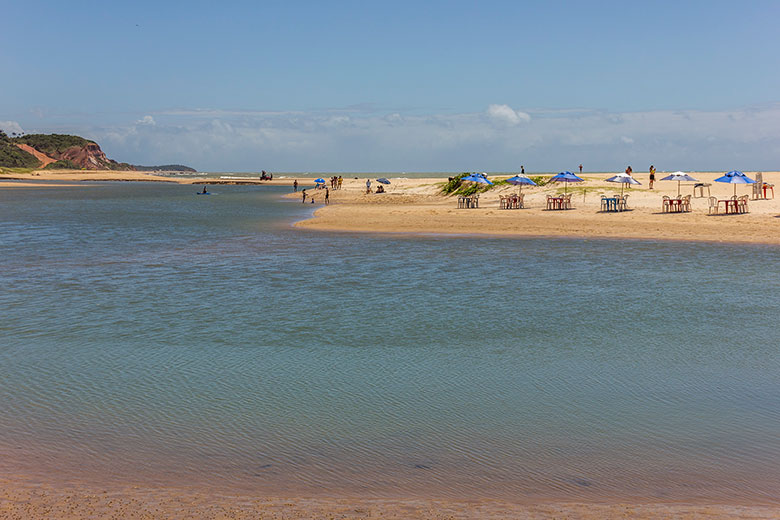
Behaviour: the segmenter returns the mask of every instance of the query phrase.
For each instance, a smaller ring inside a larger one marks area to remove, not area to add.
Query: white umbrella
[[[692,177],[686,173],[681,171],[677,171],[659,180],[663,181],[668,180],[674,180],[678,181],[678,197],[680,194],[680,181],[689,181],[698,182],[698,180]]]
[[[606,179],[607,182],[621,183],[621,194],[622,196],[624,185],[627,184],[639,185],[642,184],[631,176],[625,173],[620,173],[610,178]]]

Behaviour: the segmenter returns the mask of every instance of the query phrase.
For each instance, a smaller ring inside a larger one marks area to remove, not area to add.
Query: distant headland
[[[0,167],[13,168],[28,168],[86,170],[145,171],[176,171],[197,172],[193,168],[182,165],[141,166],[113,160],[108,158],[96,142],[79,136],[63,134],[13,134],[9,136],[0,130]]]

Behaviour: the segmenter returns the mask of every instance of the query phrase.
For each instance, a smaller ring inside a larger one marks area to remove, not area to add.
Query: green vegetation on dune
[[[69,160],[59,160],[49,164],[42,169],[46,170],[63,169],[68,169],[77,170],[81,169],[80,167]]]
[[[474,172],[465,172],[453,177],[447,182],[442,184],[442,192],[449,195],[469,196],[478,193],[482,193],[491,189],[496,185],[506,184],[506,180],[496,181],[495,180],[493,185],[484,184],[472,182],[463,182],[462,179],[467,176],[471,175]]]
[[[8,137],[4,132],[0,131],[0,166],[15,168],[34,168],[40,166],[40,161],[31,154],[19,148],[13,144],[14,140]]]
[[[543,176],[539,175],[541,176],[530,176],[529,178],[539,186],[543,186],[549,183],[552,176]]]
[[[33,168],[11,167],[0,167],[0,174],[5,175],[24,174],[28,173],[32,173],[39,168]]]
[[[131,171],[135,169],[134,165],[124,162],[120,163],[113,160],[109,159],[107,163],[103,165],[109,170],[124,171]]]
[[[47,155],[52,156],[59,154],[72,147],[81,147],[94,142],[78,136],[61,134],[32,134],[14,138],[13,141],[20,143],[27,144],[39,151]]]

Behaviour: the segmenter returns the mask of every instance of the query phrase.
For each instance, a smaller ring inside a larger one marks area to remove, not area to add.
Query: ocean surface
[[[0,189],[0,477],[79,482],[180,486],[310,496],[431,497],[470,499],[779,503],[780,495],[780,253],[778,247],[642,241],[339,234],[295,229],[291,223],[309,216],[313,207],[279,197],[290,188],[215,185],[211,196],[195,196],[198,186],[98,182],[68,189]]]

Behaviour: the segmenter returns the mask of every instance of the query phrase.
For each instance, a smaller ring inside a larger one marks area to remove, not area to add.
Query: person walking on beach
[[[329,203],[329,192],[328,188],[326,188],[325,195],[325,204],[328,205]]]
[[[298,187],[298,183],[297,179],[293,182],[294,192],[297,192]]]
[[[651,165],[649,169],[649,174],[650,172],[649,179],[649,189],[653,190],[653,185],[655,181],[655,174],[656,170],[654,166],[655,165]]]
[[[366,182],[366,194],[372,193],[371,192],[371,183],[370,179],[367,179]]]
[[[306,203],[305,202],[307,196],[306,191],[304,188],[302,191],[302,203]]]
[[[583,167],[583,166],[581,163],[579,166],[579,173],[582,173]]]

